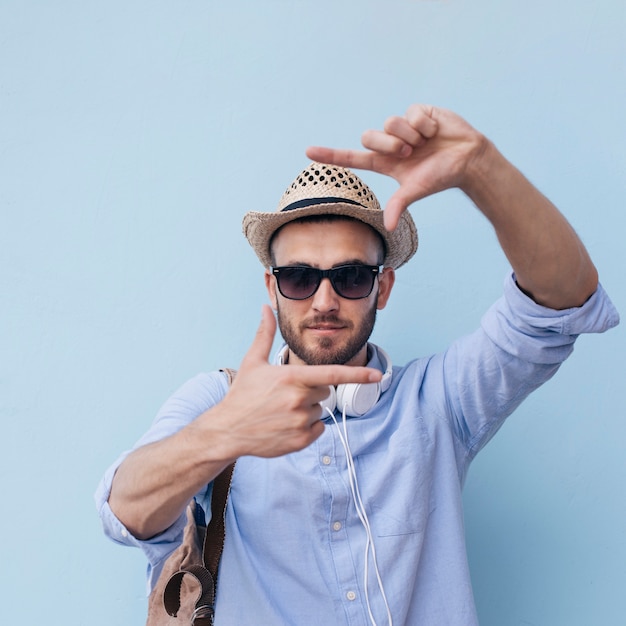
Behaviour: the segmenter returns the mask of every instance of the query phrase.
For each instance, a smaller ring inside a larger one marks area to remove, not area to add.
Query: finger
[[[311,402],[314,405],[319,403],[329,397],[330,393],[330,385],[319,385],[321,386],[311,387],[307,396],[307,400]]]
[[[363,146],[375,153],[388,156],[400,156],[404,157],[410,155],[412,151],[412,147],[402,138],[383,131],[369,130],[364,132],[361,139]],[[410,126],[406,124],[407,128]]]
[[[413,127],[405,117],[394,116],[387,119],[384,126],[385,134],[396,137],[401,141],[401,147],[406,153],[405,145],[407,144],[413,148],[422,145],[426,139],[420,132]],[[408,156],[408,154],[401,154],[398,156]]]
[[[374,166],[373,155],[370,153],[348,149],[335,149],[326,147],[314,146],[310,146],[305,151],[308,158],[321,163],[337,165],[338,166],[358,169],[373,170]]]
[[[391,231],[395,230],[398,224],[402,214],[415,199],[409,199],[400,190],[392,195],[384,209],[384,225],[387,231]]]
[[[405,117],[409,125],[413,128],[425,138],[431,138],[437,133],[438,127],[438,123],[434,118],[435,110],[432,106],[420,104],[415,104],[410,106],[407,110]]]
[[[242,363],[242,367],[245,362],[253,360],[268,362],[271,349],[273,344],[276,328],[276,321],[273,313],[271,309],[268,305],[263,305],[262,310],[262,318],[254,339]]]
[[[324,411],[318,400],[312,407],[310,411],[309,420],[309,425],[312,427],[321,420],[324,415]]]
[[[325,427],[324,423],[318,419],[312,423],[311,428],[311,437],[312,439],[311,443],[322,435],[324,431]],[[321,419],[321,414],[320,417]]]
[[[295,377],[294,381],[309,387],[319,387],[331,385],[336,385],[348,383],[365,383],[378,382],[382,377],[382,373],[378,370],[374,368],[349,366],[343,365],[321,365],[317,366],[291,366],[288,368]]]

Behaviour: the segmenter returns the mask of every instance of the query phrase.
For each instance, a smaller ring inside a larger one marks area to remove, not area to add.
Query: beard
[[[360,350],[367,342],[372,333],[376,318],[377,308],[377,303],[375,300],[371,307],[359,322],[358,325],[342,320],[337,315],[318,315],[304,320],[296,325],[282,312],[279,304],[277,304],[277,321],[282,336],[292,352],[306,364],[313,365],[345,364],[357,355]],[[306,328],[319,323],[340,324],[349,330],[353,331],[347,341],[337,345],[334,339],[321,337],[316,340],[315,344],[307,345],[303,339],[303,334]]]

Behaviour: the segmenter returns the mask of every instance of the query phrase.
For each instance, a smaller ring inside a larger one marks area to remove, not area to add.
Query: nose
[[[338,308],[339,298],[328,278],[323,278],[317,290],[313,296],[312,307],[317,311],[324,312],[333,311]]]

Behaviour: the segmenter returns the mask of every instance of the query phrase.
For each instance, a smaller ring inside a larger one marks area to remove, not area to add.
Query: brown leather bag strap
[[[163,600],[166,611],[171,616],[176,616],[180,608],[180,594],[184,576],[188,574],[196,578],[201,588],[200,594],[197,600],[191,623],[195,626],[209,626],[213,625],[215,597],[217,588],[217,576],[225,539],[225,520],[226,508],[235,462],[233,462],[222,471],[213,481],[211,500],[211,518],[206,530],[203,548],[203,566],[193,565],[186,569],[178,572],[169,579],[163,594]],[[229,387],[235,377],[236,371],[231,369],[222,369],[227,376]]]
[[[207,528],[203,551],[204,559],[204,564],[211,574],[216,587],[217,583],[217,577],[219,564],[223,548],[225,537],[225,522],[226,506],[235,463],[231,463],[214,481],[211,503],[211,519]]]
[[[237,370],[236,370],[229,368],[222,368],[220,371],[224,373],[226,375],[229,387],[233,383]]]
[[[194,626],[209,626],[213,625],[214,608],[215,586],[213,578],[208,570],[200,565],[190,565],[184,569],[181,569],[170,577],[163,592],[163,603],[166,611],[171,617],[176,617],[181,607],[181,590],[185,576],[193,576],[199,585],[200,589],[190,623]]]

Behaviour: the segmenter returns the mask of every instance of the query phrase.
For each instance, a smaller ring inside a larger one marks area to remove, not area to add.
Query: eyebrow
[[[362,259],[357,258],[353,258],[340,261],[332,265],[329,269],[330,269],[346,265],[378,265],[376,262],[372,263],[367,262]],[[319,264],[313,264],[305,262],[296,261],[292,261],[287,263],[282,267],[310,267],[320,269],[322,269]]]

